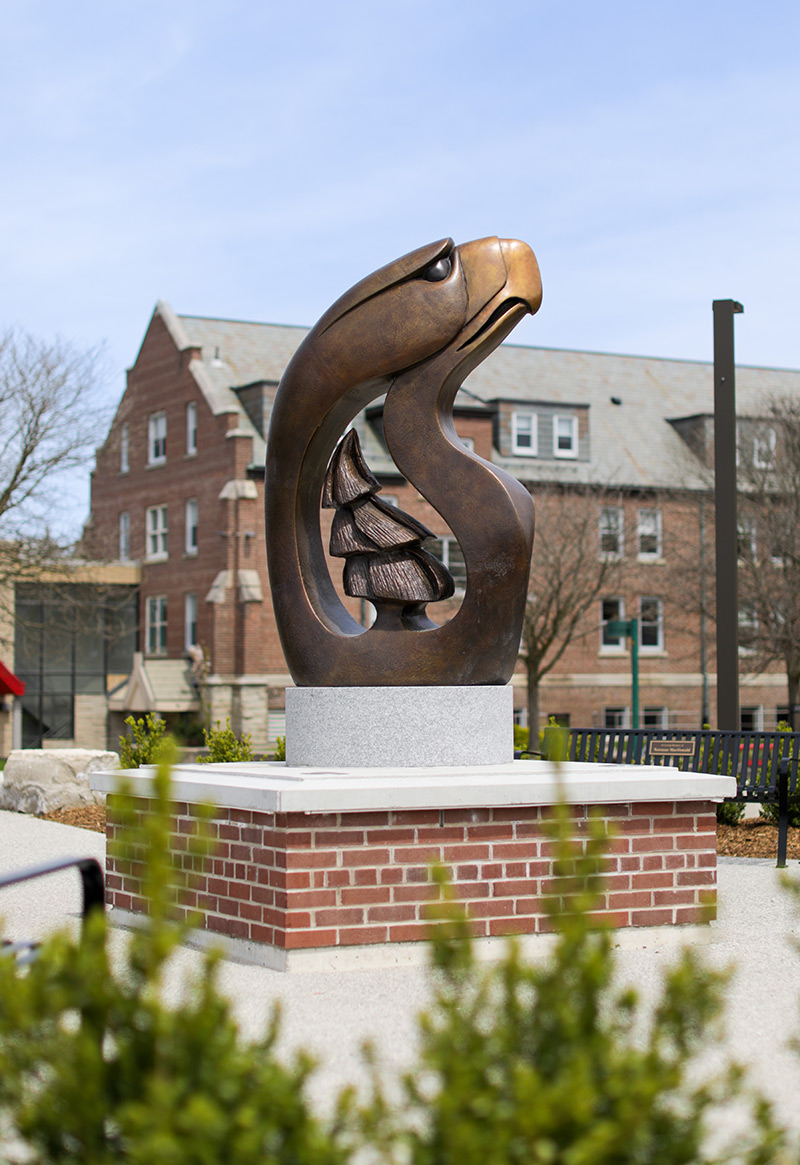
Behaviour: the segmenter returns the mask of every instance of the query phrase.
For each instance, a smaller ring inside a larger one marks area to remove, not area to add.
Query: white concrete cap
[[[174,800],[269,812],[337,812],[374,810],[549,805],[562,798],[571,804],[606,804],[708,800],[719,801],[736,793],[736,778],[680,771],[671,767],[564,762],[558,769],[548,761],[521,760],[493,766],[416,768],[317,768],[289,765],[283,761],[175,766],[173,773]],[[121,773],[133,795],[150,796],[153,768],[146,767]],[[120,775],[93,772],[91,778],[92,788],[113,793]]]

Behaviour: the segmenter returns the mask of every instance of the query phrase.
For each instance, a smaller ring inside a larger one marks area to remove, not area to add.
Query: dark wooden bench
[[[74,867],[78,869],[81,878],[82,890],[82,920],[84,924],[90,913],[97,909],[105,909],[105,891],[103,871],[101,865],[95,858],[88,858],[64,858],[16,871],[0,876],[0,889]],[[23,965],[35,958],[39,942],[28,940],[17,941],[3,940],[0,953],[14,957],[19,965]]]
[[[800,764],[800,733],[782,732],[731,732],[703,730],[626,729],[569,729],[567,756],[570,761],[624,764],[643,764],[675,767],[679,770],[730,775],[736,779],[737,791],[732,800],[743,802],[777,803],[779,814],[778,867],[785,867],[789,802],[799,798],[798,771]],[[545,752],[547,748],[547,729],[545,735]]]

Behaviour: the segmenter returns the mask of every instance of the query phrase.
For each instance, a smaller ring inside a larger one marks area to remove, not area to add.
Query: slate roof
[[[493,456],[496,461],[522,480],[587,483],[634,488],[704,488],[707,484],[691,451],[669,421],[713,412],[713,368],[709,362],[679,360],[551,349],[504,344],[470,375],[456,403],[471,406],[498,401],[588,407],[590,440],[589,461]],[[190,364],[213,412],[239,413],[240,427],[254,437],[254,464],[264,464],[265,443],[231,389],[260,381],[277,382],[290,358],[306,334],[307,328],[176,315],[166,303],[157,305],[179,346],[200,348],[201,357]],[[800,371],[739,366],[736,375],[737,410],[741,416],[761,416],[769,396],[800,395]],[[367,460],[378,475],[390,473],[393,466],[375,428],[361,416],[356,422]]]

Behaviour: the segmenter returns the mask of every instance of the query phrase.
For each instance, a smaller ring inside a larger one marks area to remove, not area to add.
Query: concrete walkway
[[[662,928],[617,933],[620,977],[636,985],[645,1001],[655,999],[661,975],[683,942],[701,944],[713,966],[736,965],[728,997],[726,1048],[732,1057],[750,1066],[753,1083],[774,1099],[781,1119],[800,1134],[800,1056],[787,1047],[789,1039],[800,1034],[800,955],[794,946],[800,931],[800,919],[771,860],[721,858],[719,869],[719,919],[709,927],[672,931]],[[416,1043],[416,1016],[429,1000],[429,979],[424,967],[411,965],[349,970],[315,970],[286,974],[227,961],[223,965],[221,984],[233,1002],[243,1030],[252,1036],[260,1032],[276,1000],[283,1006],[283,1045],[308,1047],[321,1062],[311,1093],[325,1107],[344,1083],[366,1080],[359,1051],[363,1038],[373,1039],[389,1073],[409,1064]],[[77,927],[80,904],[79,875],[70,871],[0,892],[0,913],[5,919],[6,937],[38,938],[68,921]],[[104,857],[105,841],[100,834],[0,811],[0,872],[67,855]],[[183,948],[176,957],[169,990],[177,991],[187,975],[201,966],[201,953]],[[547,950],[548,939],[533,939],[528,949],[533,958]],[[787,874],[794,881],[800,881],[800,863],[793,862]],[[124,942],[124,932],[115,932],[115,943]]]

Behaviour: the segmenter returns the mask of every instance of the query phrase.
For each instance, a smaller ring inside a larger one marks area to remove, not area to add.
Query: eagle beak
[[[531,314],[535,314],[541,305],[542,295],[541,277],[537,261],[533,251],[526,243],[515,239],[500,239],[500,245],[507,271],[506,294],[522,300],[528,305]]]

